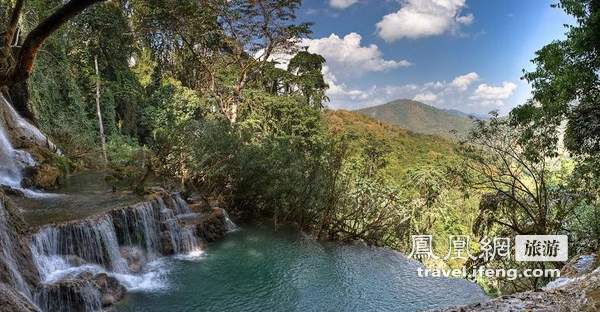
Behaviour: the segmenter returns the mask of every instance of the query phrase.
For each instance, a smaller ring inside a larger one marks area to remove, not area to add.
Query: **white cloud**
[[[359,1],[357,0],[330,0],[329,3],[330,6],[337,9],[345,9],[353,5]]]
[[[469,15],[459,16],[456,19],[456,21],[459,23],[465,25],[471,25],[474,20],[474,15],[472,14],[467,14]]]
[[[386,41],[391,42],[405,38],[410,38],[412,39],[431,36],[440,35],[446,32],[456,30],[462,25],[467,25],[472,23],[474,19],[473,14],[461,15],[461,11],[465,6],[465,0],[404,0],[399,11],[384,16],[381,21],[376,24],[378,35]]]
[[[368,99],[370,95],[369,93],[362,90],[348,88],[344,83],[338,83],[337,77],[332,73],[327,65],[325,65],[322,70],[323,75],[325,80],[329,86],[329,89],[327,90],[327,94],[330,98],[334,98],[339,101],[364,101]]]
[[[472,72],[467,74],[456,77],[452,82],[452,86],[464,91],[468,88],[470,84],[479,79],[479,75],[474,72]]]
[[[470,98],[471,100],[478,101],[481,105],[488,106],[492,105],[501,106],[504,104],[504,100],[508,99],[513,93],[517,87],[517,85],[511,82],[504,81],[501,86],[492,86],[484,83],[479,85]]]
[[[516,89],[516,83],[506,82],[499,86],[492,86],[484,83],[476,86],[472,82],[480,79],[479,75],[474,72],[459,76],[449,81],[434,81],[421,84],[412,84],[373,86],[362,89],[349,87],[345,84],[338,81],[336,77],[327,72],[325,77],[331,88],[327,93],[331,100],[331,107],[336,108],[356,109],[369,106],[383,104],[398,99],[411,99],[441,108],[448,109],[457,109],[469,113],[478,113],[485,114],[494,109],[505,109],[504,104]]]
[[[383,58],[382,54],[377,45],[373,44],[366,46],[361,46],[362,36],[356,33],[351,33],[341,38],[336,34],[332,34],[328,37],[317,39],[307,39],[303,40],[302,45],[307,46],[309,52],[320,54],[327,60],[327,64],[336,75],[343,76],[359,75],[366,72],[379,72],[409,66],[412,64],[405,60],[387,60]]]
[[[426,103],[430,103],[434,102],[438,100],[438,96],[435,94],[431,92],[426,92],[428,93],[420,93],[416,95],[413,99],[415,101],[423,102]]]

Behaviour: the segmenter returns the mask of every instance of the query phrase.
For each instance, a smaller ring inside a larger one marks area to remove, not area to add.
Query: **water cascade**
[[[99,292],[90,281],[77,281],[74,280],[59,284],[44,284],[40,286],[35,295],[34,300],[42,311],[56,311],[67,312],[90,311],[102,311],[101,296]]]
[[[229,217],[226,210],[222,209],[222,213],[224,217],[225,225],[228,232],[230,232],[238,230],[239,228]]]
[[[147,283],[146,276],[154,277],[148,269],[152,262],[164,256],[193,254],[201,252],[202,241],[200,233],[203,215],[192,212],[187,204],[178,194],[157,196],[151,200],[127,207],[110,211],[106,214],[78,221],[46,226],[40,229],[31,239],[31,251],[42,282],[42,287],[38,287],[34,300],[42,309],[55,311],[57,307],[85,306],[86,311],[95,311],[100,295],[85,284],[88,280],[79,278],[84,274],[92,274],[107,273],[121,282],[126,288],[137,289],[142,284]],[[230,229],[232,221],[221,220],[224,229]],[[58,311],[70,311],[66,308]]]
[[[37,147],[48,150],[60,155],[61,151],[37,128],[20,116],[2,94],[0,94],[0,185],[13,189],[18,190],[28,197],[33,197],[48,196],[47,194],[39,193],[29,189],[22,188],[23,170],[28,167],[32,167],[36,166],[36,162],[30,153],[22,149],[15,148],[15,145],[20,148],[24,146],[31,147]]]
[[[24,151],[16,150],[13,147],[4,128],[0,126],[0,185],[4,185],[12,188],[19,189],[21,188],[22,174],[22,170],[27,166],[36,165],[30,154]]]

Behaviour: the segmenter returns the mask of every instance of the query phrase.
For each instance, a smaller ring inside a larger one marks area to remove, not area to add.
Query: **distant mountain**
[[[444,110],[433,107],[417,101],[402,99],[385,104],[366,108],[355,111],[383,122],[395,125],[408,130],[419,133],[438,135],[448,137],[453,136],[452,131],[459,135],[465,135],[473,125],[473,121],[468,114],[455,110]]]

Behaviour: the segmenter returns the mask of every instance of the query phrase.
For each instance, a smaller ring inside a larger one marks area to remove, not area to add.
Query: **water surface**
[[[193,261],[170,259],[162,265],[169,268],[163,277],[164,288],[130,292],[125,301],[118,306],[118,311],[419,311],[487,300],[486,296],[478,286],[465,280],[442,278],[421,278],[416,275],[419,264],[395,252],[385,249],[315,242],[292,230],[275,232],[265,227],[245,227],[241,230],[230,234],[222,241],[208,246],[201,258]]]
[[[111,185],[105,181],[108,173],[98,171],[87,171],[74,174],[68,177],[63,185],[51,192],[41,193],[32,198],[24,197],[14,197],[13,199],[22,210],[23,216],[28,224],[35,227],[51,223],[82,219],[94,215],[100,214],[116,208],[125,206],[142,201],[143,197],[136,195],[131,192],[125,192],[121,191],[113,192]]]

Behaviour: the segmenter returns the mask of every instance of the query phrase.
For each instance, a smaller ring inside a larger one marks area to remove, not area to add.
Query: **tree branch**
[[[96,3],[104,1],[105,0],[71,0],[58,9],[51,15],[45,19],[33,30],[28,34],[20,50],[16,65],[12,73],[8,78],[8,81],[2,81],[2,83],[14,83],[26,80],[31,74],[38,50],[47,38],[69,20],[79,14],[88,7]]]
[[[16,32],[22,9],[24,0],[17,0],[11,14],[11,17],[6,31],[4,34],[4,47],[9,48],[11,45],[14,38],[15,32]]]

